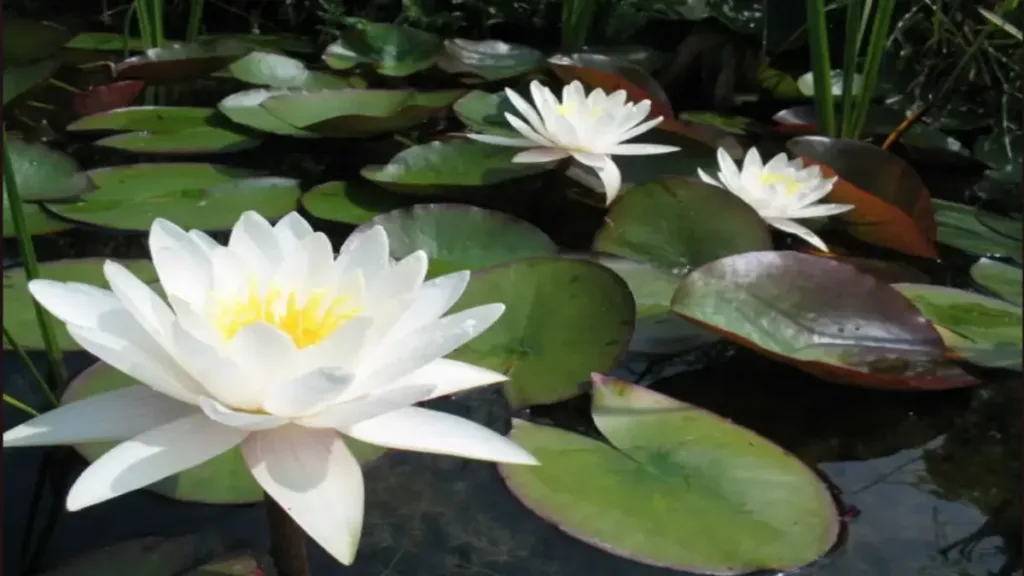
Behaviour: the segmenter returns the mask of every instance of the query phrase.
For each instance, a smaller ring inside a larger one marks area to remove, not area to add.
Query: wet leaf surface
[[[275,88],[292,88],[312,90],[319,89],[338,89],[352,87],[351,81],[330,73],[309,70],[302,61],[276,53],[255,51],[231,63],[223,72],[236,79],[250,84]]]
[[[240,42],[229,40],[209,40],[195,43],[171,43],[159,48],[148,49],[143,54],[126,59],[117,64],[114,69],[116,76],[121,79],[138,79],[150,84],[163,84],[199,78],[218,71],[252,51],[252,47]]]
[[[523,75],[543,68],[546,64],[544,55],[539,51],[531,47],[503,42],[499,40],[488,40],[478,41],[459,38],[445,40],[443,51],[438,61],[438,66],[447,72],[456,74],[468,73],[488,81],[505,79]]]
[[[398,77],[407,76],[433,66],[442,49],[442,39],[430,33],[400,25],[380,23],[367,23],[360,27],[345,30],[339,39],[327,47],[322,58],[332,69],[343,70],[361,64],[369,64],[381,75]]]

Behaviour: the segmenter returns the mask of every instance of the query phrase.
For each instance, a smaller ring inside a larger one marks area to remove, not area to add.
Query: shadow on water
[[[824,560],[799,572],[823,576],[1007,576],[1020,573],[1021,533],[1020,384],[1011,378],[979,390],[925,394],[878,392],[829,384],[741,350],[726,362],[659,381],[658,390],[718,412],[778,442],[812,464],[828,479],[846,510],[847,528],[843,544]],[[578,576],[664,576],[681,573],[643,566],[605,553],[562,534],[520,505],[503,486],[493,466],[463,459],[391,452],[366,472],[367,502],[365,526],[357,564],[341,568],[314,545],[310,547],[316,576]],[[141,536],[180,536],[200,532],[217,534],[221,550],[266,550],[265,521],[261,506],[213,506],[179,503],[142,490],[61,518],[42,565],[53,566],[83,553]],[[4,573],[15,574],[32,486],[42,450],[4,450]],[[497,390],[485,390],[461,398],[435,401],[433,406],[502,430],[510,415]],[[31,381],[12,354],[3,366],[7,392],[31,398]],[[70,356],[69,365],[75,372],[90,363],[84,353]],[[7,427],[25,417],[4,406]]]

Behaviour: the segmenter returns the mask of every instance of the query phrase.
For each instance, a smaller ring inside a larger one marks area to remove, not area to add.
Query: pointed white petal
[[[287,417],[250,412],[236,411],[212,398],[202,397],[199,400],[199,405],[204,414],[212,420],[230,427],[250,431],[256,431],[277,428],[289,422]]]
[[[469,133],[464,135],[470,139],[494,145],[527,148],[537,146],[536,142],[532,140],[524,138],[516,138],[483,134]]]
[[[375,319],[371,316],[359,316],[348,321],[339,327],[324,340],[314,345],[298,350],[295,365],[311,368],[328,367],[345,368],[355,362],[366,343],[366,337],[373,326]]]
[[[34,299],[58,319],[65,323],[94,328],[98,325],[99,319],[112,310],[123,310],[123,305],[113,292],[94,287],[82,288],[87,285],[76,283],[66,283],[45,279],[35,279],[28,282],[28,288]]]
[[[191,230],[187,232],[197,245],[208,254],[213,250],[222,246],[220,245],[207,234],[200,230]]]
[[[542,119],[535,108],[528,103],[524,98],[510,88],[506,88],[505,93],[513,107],[519,112],[536,132],[541,135],[547,137],[548,133]]]
[[[680,147],[656,144],[629,143],[627,144],[619,144],[607,150],[608,154],[617,155],[649,155],[671,153],[680,150]]]
[[[351,385],[354,380],[354,375],[324,370],[316,370],[270,388],[263,402],[263,409],[270,414],[292,418],[306,415],[316,411],[340,398]]]
[[[616,197],[621,189],[622,181],[622,176],[620,171],[615,163],[611,158],[606,156],[602,166],[594,167],[604,187],[606,198],[606,205],[609,205]]]
[[[292,337],[272,325],[264,323],[257,323],[242,327],[226,347],[227,356],[242,370],[241,374],[242,380],[228,383],[236,389],[246,389],[246,392],[236,392],[244,395],[246,402],[245,406],[226,402],[236,408],[250,409],[250,402],[254,401],[259,405],[260,400],[274,388],[284,385],[293,378],[311,370],[313,366],[301,365],[297,347]]]
[[[746,155],[745,155],[741,171],[744,176],[751,175],[760,175],[763,171],[764,167],[759,152],[755,147],[750,147]]]
[[[401,260],[380,276],[376,282],[367,286],[366,301],[366,307],[375,307],[383,302],[392,300],[402,295],[413,293],[422,285],[427,273],[428,265],[427,253],[422,250],[417,250]]]
[[[258,389],[247,378],[241,366],[233,359],[223,354],[220,349],[198,338],[190,332],[180,323],[176,322],[172,329],[173,342],[183,365],[205,389],[205,396],[210,396],[231,407],[243,410],[259,410],[263,391]]]
[[[631,139],[649,131],[659,125],[663,121],[663,117],[658,117],[639,124],[615,135],[617,141],[622,142]]]
[[[177,401],[146,386],[137,385],[90,397],[58,407],[5,432],[3,436],[3,446],[8,447],[75,444],[129,439],[143,432],[197,412],[194,406]]]
[[[456,456],[480,460],[518,464],[538,464],[536,459],[513,441],[487,428],[469,420],[448,414],[417,407],[409,407],[360,422],[345,429],[344,433],[356,439],[380,446],[413,451]]]
[[[450,309],[461,296],[465,290],[471,275],[469,271],[460,271],[447,275],[438,277],[424,283],[416,293],[413,302],[394,325],[386,337],[385,342],[391,341],[404,335],[412,330],[439,319]]]
[[[559,148],[534,148],[519,153],[513,157],[512,162],[517,163],[544,163],[556,161],[571,156],[568,152]]]
[[[247,211],[241,216],[232,229],[228,244],[228,248],[252,268],[259,271],[262,275],[269,274],[270,270],[276,268],[282,260],[282,255],[272,227],[268,221],[254,211]]]
[[[350,275],[361,273],[366,286],[372,285],[383,272],[387,270],[390,265],[389,243],[387,235],[383,227],[379,226],[374,226],[364,232],[351,235],[345,241],[335,262],[336,276],[341,281]]]
[[[705,183],[719,187],[724,188],[722,184],[714,178],[710,176],[706,173],[699,167],[697,170],[698,177]]]
[[[149,237],[150,254],[158,277],[165,294],[177,296],[196,306],[201,306],[211,289],[212,273],[211,263],[205,248],[199,245],[195,239],[174,224],[159,218],[153,222]]]
[[[169,306],[153,290],[120,264],[109,260],[104,265],[104,274],[113,292],[125,307],[135,318],[139,323],[160,345],[166,348],[170,343],[170,326],[174,319],[174,315]]]
[[[518,131],[525,137],[534,142],[536,146],[547,147],[557,146],[558,141],[554,139],[558,135],[552,135],[553,138],[549,138],[543,135],[535,130],[525,122],[514,115],[510,113],[505,113],[506,120]]]
[[[273,228],[276,237],[283,257],[287,258],[289,253],[295,250],[299,244],[314,232],[310,224],[296,212],[291,212],[278,221]]]
[[[797,235],[823,252],[828,252],[829,250],[827,246],[814,232],[802,225],[787,219],[775,218],[770,218],[765,221],[770,225],[780,230]]]
[[[298,419],[295,423],[312,428],[331,428],[339,431],[360,422],[386,413],[405,408],[415,403],[428,399],[434,390],[433,386],[408,386],[395,388],[350,399],[327,407],[317,413]]]
[[[508,379],[505,374],[463,362],[440,358],[397,380],[392,384],[396,388],[411,386],[435,386],[429,398],[445,396],[504,381]]]
[[[146,486],[167,477],[200,464],[238,445],[249,432],[229,427],[211,420],[201,412],[155,428],[120,444],[99,458],[82,473],[68,493],[67,510],[74,511],[102,502]]]
[[[299,525],[305,532],[339,562],[348,565],[354,560],[361,534],[364,505],[364,488],[361,467],[346,446],[339,433],[333,430],[312,430],[291,425],[270,431],[253,433],[242,445],[242,451],[254,477],[263,488]]]
[[[855,208],[855,206],[846,204],[817,204],[794,210],[788,211],[784,218],[793,219],[823,217],[835,215],[846,212]]]

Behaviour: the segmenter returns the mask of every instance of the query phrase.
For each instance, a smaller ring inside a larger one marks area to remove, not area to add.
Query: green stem
[[[25,271],[27,283],[40,277],[39,269],[32,238],[26,223],[20,194],[18,188],[5,130],[3,130],[3,164],[4,192],[8,197],[8,208],[13,223]],[[67,373],[54,329],[46,310],[33,298],[32,303],[40,332],[50,365],[51,390],[59,390],[67,380]]]
[[[188,25],[186,33],[186,41],[193,42],[200,36],[205,0],[191,0]]]
[[[834,137],[838,136],[836,124],[834,98],[832,92],[831,80],[832,70],[829,53],[828,36],[824,0],[806,0],[810,56],[814,83],[814,101],[819,130],[828,136]]]
[[[31,416],[36,417],[40,416],[39,412],[36,411],[30,407],[5,393],[3,395],[3,401],[25,412]]]
[[[57,406],[59,403],[53,392],[48,385],[44,377],[38,371],[34,363],[26,352],[14,338],[5,325],[3,328],[3,337],[19,357],[28,369],[44,394],[53,406]]]

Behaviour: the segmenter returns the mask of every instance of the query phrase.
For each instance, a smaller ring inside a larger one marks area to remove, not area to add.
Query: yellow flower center
[[[241,329],[258,322],[265,322],[277,328],[291,337],[298,348],[304,348],[323,341],[340,326],[362,312],[362,308],[352,301],[351,296],[344,294],[334,294],[322,289],[312,290],[303,299],[296,292],[287,292],[276,286],[262,292],[255,278],[250,281],[248,291],[235,297],[218,300],[212,315],[212,323],[225,340],[231,340]]]
[[[556,112],[564,117],[568,117],[576,112],[577,107],[575,103],[570,102],[559,104],[556,108]],[[588,106],[586,111],[591,118],[598,118],[603,112],[598,108]]]
[[[802,187],[801,183],[791,176],[786,174],[772,173],[766,173],[762,175],[762,184],[767,186],[778,185],[782,190],[785,196],[790,197],[796,194]]]

